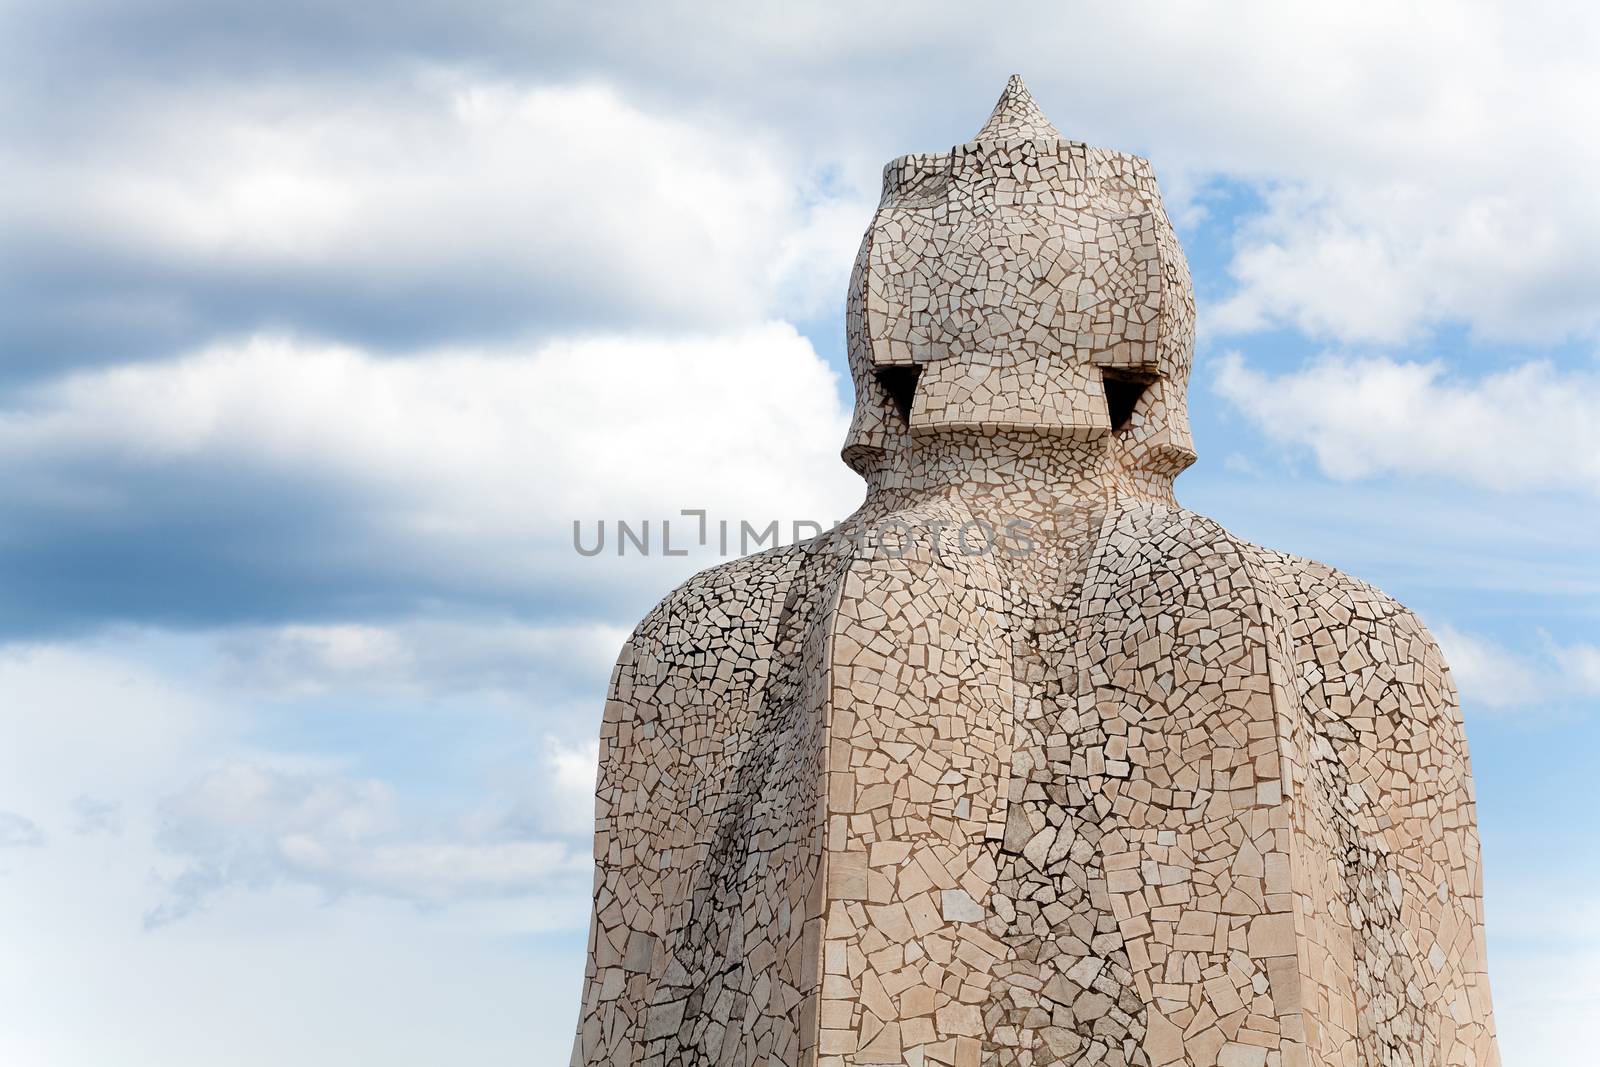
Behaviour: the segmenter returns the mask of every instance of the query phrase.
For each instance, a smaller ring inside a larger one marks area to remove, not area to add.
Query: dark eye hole
[[[909,424],[909,418],[921,367],[917,365],[884,367],[875,371],[875,377],[894,403],[903,420]]]
[[[1133,413],[1141,397],[1155,379],[1149,375],[1119,370],[1103,369],[1103,382],[1109,420],[1113,431],[1119,432],[1128,428]]]

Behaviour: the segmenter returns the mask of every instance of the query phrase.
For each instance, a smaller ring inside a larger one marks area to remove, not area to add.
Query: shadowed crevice
[[[1109,421],[1113,432],[1125,431],[1130,424],[1134,410],[1146,390],[1155,380],[1153,376],[1103,368],[1103,383]]]
[[[918,365],[884,367],[875,371],[875,377],[891,398],[904,421],[909,424],[910,414],[921,369]]]

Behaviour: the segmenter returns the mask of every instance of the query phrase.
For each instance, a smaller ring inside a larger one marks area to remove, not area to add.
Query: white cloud
[[[87,794],[114,803],[190,775],[196,754],[226,743],[238,728],[239,710],[229,702],[209,700],[142,657],[159,657],[135,640],[118,649],[107,645],[0,645],[0,728],[8,740],[0,749],[0,775],[6,804],[24,808],[49,825],[71,825],[84,813],[78,802]]]
[[[1600,647],[1584,644],[1559,645],[1547,639],[1542,646],[1530,651],[1518,651],[1480,635],[1466,633],[1447,625],[1436,628],[1435,633],[1451,667],[1464,704],[1494,708],[1528,707],[1600,695],[1600,672],[1593,668],[1600,663]]]
[[[1440,626],[1434,630],[1464,701],[1496,707],[1516,706],[1536,701],[1543,686],[1534,664],[1491,641],[1456,630],[1448,626]]]
[[[367,692],[436,695],[487,693],[508,697],[549,696],[553,690],[570,688],[591,695],[602,690],[613,663],[629,632],[626,628],[601,624],[529,625],[510,620],[470,621],[423,617],[398,623],[310,623],[220,631],[216,637],[226,681],[256,691],[303,696],[331,692]]]
[[[544,757],[547,778],[545,807],[547,823],[553,831],[581,838],[593,834],[595,823],[595,793],[598,769],[599,741],[591,740],[578,745],[568,745],[555,738],[546,738]]]
[[[355,306],[376,296],[401,311],[424,294],[439,302],[436,317],[459,326],[453,304],[475,307],[481,320],[502,320],[519,305],[537,310],[519,328],[544,328],[567,317],[608,328],[639,321],[717,328],[838,303],[869,204],[855,210],[854,234],[839,224],[835,197],[818,195],[808,166],[771,132],[702,113],[691,118],[648,110],[601,83],[550,85],[485,80],[434,68],[385,94],[359,92],[330,96],[301,87],[253,87],[186,96],[156,95],[92,138],[12,146],[10,190],[0,223],[17,236],[60,248],[83,247],[195,274],[181,298],[147,308],[148,316],[176,315],[207,286],[231,277],[248,286],[273,276]]]
[[[323,79],[207,80],[184,96],[138,84],[79,113],[46,96],[52,121],[87,127],[12,145],[11,227],[17,235],[120,260],[130,253],[193,269],[176,289],[234,276],[267,312],[282,279],[316,279],[332,303],[361,304],[376,294],[391,312],[432,291],[441,318],[458,305],[474,308],[459,329],[537,302],[523,326],[571,313],[594,325],[649,321],[719,325],[835,307],[885,159],[905,151],[939,150],[973,132],[1011,68],[1022,71],[1066,134],[1150,155],[1180,216],[1194,216],[1197,195],[1219,177],[1260,195],[1266,209],[1240,232],[1231,268],[1239,289],[1202,316],[1202,327],[1227,332],[1284,324],[1343,340],[1403,340],[1442,322],[1466,322],[1483,335],[1528,340],[1591,333],[1600,325],[1600,208],[1588,194],[1600,146],[1581,136],[1600,85],[1593,58],[1600,14],[1560,3],[1351,4],[1319,7],[1217,0],[1149,16],[1137,7],[1020,5],[1014,17],[1029,29],[1019,40],[975,41],[962,4],[923,4],[914,31],[896,11],[860,4],[740,15],[630,10],[625,33],[614,18],[552,11],[517,64],[498,54],[525,42],[492,11],[452,20],[451,49],[400,37],[416,61],[377,80],[350,49]],[[84,314],[138,305],[137,325],[185,316],[195,292],[127,289],[82,297]],[[497,60],[475,64],[472,42]]]
[[[584,943],[582,931],[550,932],[583,923],[586,894],[426,909],[373,895],[351,895],[328,907],[321,890],[292,884],[232,897],[227,905],[151,931],[140,927],[137,902],[149,896],[151,858],[144,843],[133,835],[73,839],[39,853],[24,874],[0,879],[9,950],[0,961],[0,992],[14,1014],[0,1033],[0,1061],[61,1067],[84,1065],[228,1064],[249,1067],[326,1063],[335,1060],[423,1067],[459,1061],[465,1049],[476,1064],[564,1063],[580,996]]]
[[[154,887],[160,892],[147,915],[157,925],[201,911],[224,893],[237,897],[298,888],[328,897],[384,898],[430,907],[515,898],[582,899],[588,884],[591,827],[576,818],[586,792],[591,813],[595,751],[555,740],[550,731],[565,728],[564,716],[544,706],[530,725],[493,708],[458,705],[452,735],[467,736],[470,728],[512,763],[506,782],[492,780],[499,765],[468,753],[435,752],[428,766],[398,776],[353,773],[338,754],[302,749],[275,719],[293,720],[292,706],[280,697],[264,708],[248,704],[227,677],[213,683],[203,641],[167,643],[155,635],[124,633],[79,646],[16,646],[0,651],[0,689],[9,695],[0,712],[9,742],[0,753],[1,800],[29,810],[29,818],[0,810],[0,842],[19,845],[43,843],[38,823],[74,825],[78,833],[47,850],[103,848],[132,853],[125,861],[160,877],[132,895],[98,901],[133,921]],[[360,724],[368,711],[316,706],[319,721],[341,714]],[[467,782],[449,763],[470,758]],[[561,923],[576,909],[563,905]]]
[[[73,810],[76,817],[74,831],[82,835],[104,834],[119,835],[123,829],[122,807],[120,802],[103,799],[87,794],[81,794],[73,802]]]
[[[388,897],[422,905],[442,905],[470,899],[527,896],[557,888],[565,878],[582,884],[593,863],[587,851],[559,841],[466,835],[463,825],[420,827],[402,817],[391,787],[377,780],[286,772],[257,764],[234,762],[208,772],[162,803],[161,848],[181,861],[177,873],[165,878],[169,896],[145,916],[149,925],[160,925],[189,915],[217,894],[232,889],[265,890],[284,883],[312,886],[334,898],[350,893]]]
[[[347,523],[344,534],[308,545],[342,572],[381,567],[405,576],[406,596],[426,595],[420,579],[515,596],[557,582],[639,583],[662,591],[696,564],[656,556],[612,566],[576,555],[572,523],[650,519],[659,539],[660,522],[689,507],[734,520],[809,519],[825,523],[845,516],[863,495],[860,480],[837,459],[848,420],[833,373],[791,326],[774,323],[728,333],[671,338],[616,336],[554,341],[531,349],[449,350],[402,360],[381,359],[356,349],[268,338],[217,346],[174,360],[81,373],[33,390],[0,415],[0,471],[29,502],[30,515],[117,537],[119,521],[147,521],[152,480],[175,515],[229,506],[218,485],[257,500],[253,482],[269,497],[293,488],[318,494],[315,521]],[[396,651],[361,643],[372,634],[349,631],[342,655],[383,657]],[[277,538],[271,567],[296,564],[290,538]],[[254,550],[225,551],[230,572],[248,571]],[[297,531],[304,519],[287,509],[263,518]],[[322,649],[332,656],[332,633],[323,633]],[[48,522],[38,535],[55,542]]]
[[[1600,73],[1587,58],[1600,26],[1593,11],[1470,3],[1443,10],[1428,4],[1329,9],[1258,8],[1234,43],[1224,43],[1229,67],[1253,83],[1290,55],[1294,64],[1266,93],[1243,92],[1235,77],[1197,103],[1218,108],[1204,130],[1213,147],[1207,169],[1256,185],[1266,208],[1237,234],[1230,270],[1239,289],[1201,317],[1204,329],[1225,333],[1285,324],[1316,337],[1391,343],[1417,338],[1436,325],[1458,322],[1493,340],[1547,341],[1600,329],[1600,208],[1587,191],[1600,160],[1600,147],[1569,132],[1587,125],[1588,102],[1600,93]],[[1187,160],[1206,159],[1205,148],[1190,146]]]
[[[1358,342],[1401,343],[1424,336],[1429,327],[1464,322],[1486,339],[1541,342],[1594,333],[1600,325],[1600,303],[1589,297],[1600,271],[1590,248],[1600,233],[1600,211],[1572,189],[1573,169],[1596,165],[1584,151],[1561,161],[1559,175],[1537,167],[1527,181],[1502,151],[1487,144],[1444,165],[1472,176],[1472,182],[1433,180],[1439,163],[1420,164],[1409,177],[1398,169],[1355,176],[1300,177],[1265,190],[1266,211],[1241,227],[1229,269],[1238,290],[1203,314],[1204,329],[1226,335],[1286,325],[1312,337]]]
[[[1565,675],[1573,680],[1575,686],[1586,692],[1600,694],[1600,646],[1590,645],[1574,645],[1557,649],[1554,654]]]
[[[1324,357],[1295,372],[1272,377],[1250,368],[1236,353],[1220,359],[1214,389],[1275,443],[1308,449],[1328,476],[1344,481],[1383,474],[1429,476],[1471,482],[1496,490],[1574,489],[1600,492],[1600,378],[1591,373],[1561,371],[1538,361],[1473,380],[1453,379],[1440,362],[1418,363],[1382,358]]]
[[[33,820],[14,812],[0,811],[0,848],[21,847],[38,847],[45,843],[44,833]]]
[[[324,1062],[331,1047],[348,1059],[418,1067],[457,1060],[465,1047],[477,1063],[564,1062],[578,1005],[589,894],[589,845],[521,817],[518,789],[536,814],[570,793],[582,746],[538,743],[565,723],[542,713],[532,724],[491,709],[506,728],[486,731],[470,706],[454,707],[440,743],[420,752],[409,742],[384,773],[355,773],[328,743],[329,731],[360,737],[364,754],[398,743],[395,722],[355,705],[348,689],[301,709],[280,696],[260,705],[215,670],[212,639],[120,630],[77,644],[0,647],[0,806],[51,832],[48,848],[3,850],[0,908],[8,917],[8,952],[0,957],[0,997],[11,1009],[10,1024],[0,1028],[0,1061],[22,1064],[238,1064],[248,1067]],[[507,750],[509,786],[487,783],[469,769],[464,782],[452,741]],[[142,910],[173,918],[185,903],[206,905],[152,931],[140,924]],[[188,902],[163,885],[192,869],[201,878]],[[159,798],[169,796],[168,850],[160,847]],[[92,829],[102,816],[118,821],[120,834]],[[208,866],[226,879],[202,885]]]

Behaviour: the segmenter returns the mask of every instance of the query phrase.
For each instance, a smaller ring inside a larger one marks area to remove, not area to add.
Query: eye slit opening
[[[1129,428],[1134,411],[1143,394],[1156,379],[1152,375],[1110,368],[1102,368],[1103,382],[1108,417],[1113,432],[1123,432]]]
[[[921,369],[921,365],[901,365],[879,368],[873,374],[894,404],[902,419],[909,425],[910,414]]]

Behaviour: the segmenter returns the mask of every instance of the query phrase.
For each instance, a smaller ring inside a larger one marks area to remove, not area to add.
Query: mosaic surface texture
[[[1187,267],[1146,160],[1063,139],[1015,77],[972,142],[893,161],[852,274],[846,324],[857,405],[843,457],[868,483],[865,504],[835,534],[718,566],[673,591],[639,626],[619,657],[604,717],[597,802],[595,911],[573,1064],[582,1067],[1039,1067],[1056,1064],[1222,1067],[1493,1067],[1498,1063],[1484,955],[1479,846],[1467,749],[1450,672],[1421,622],[1384,594],[1329,567],[1248,544],[1174,501],[1172,479],[1195,460],[1184,409],[1196,317]]]

